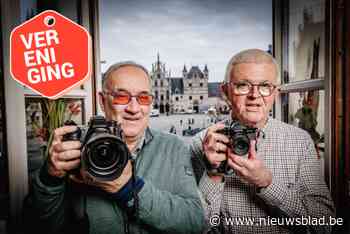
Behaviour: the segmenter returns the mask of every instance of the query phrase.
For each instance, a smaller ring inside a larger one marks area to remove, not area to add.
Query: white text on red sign
[[[74,75],[74,69],[73,64],[69,62],[65,62],[61,64],[57,63],[56,56],[56,51],[54,46],[60,44],[59,36],[56,30],[52,29],[49,30],[31,33],[27,35],[21,34],[20,36],[21,40],[25,47],[27,51],[24,52],[25,65],[32,68],[28,69],[27,75],[29,83],[36,84],[42,82],[50,81],[54,79],[59,80],[63,78],[72,78]]]

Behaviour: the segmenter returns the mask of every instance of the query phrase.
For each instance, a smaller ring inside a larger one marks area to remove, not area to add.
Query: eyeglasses
[[[261,96],[266,97],[272,95],[273,92],[277,86],[269,82],[264,82],[256,84],[253,84],[247,81],[245,81],[241,82],[229,83],[230,84],[233,86],[233,93],[236,95],[245,95],[249,94],[254,86],[256,86],[258,87],[258,91]]]
[[[125,91],[115,91],[110,92],[105,92],[105,94],[107,94],[113,97],[113,104],[121,105],[125,105],[131,102],[132,97],[135,97],[137,101],[140,105],[149,105],[152,103],[153,99],[153,95],[152,95],[148,93],[140,93],[136,95],[131,95],[129,92]]]

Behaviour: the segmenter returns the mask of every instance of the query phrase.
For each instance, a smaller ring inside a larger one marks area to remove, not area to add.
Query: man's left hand
[[[86,171],[82,170],[81,169],[80,174],[79,176],[75,175],[71,175],[70,178],[71,179],[76,182],[86,184],[90,186],[94,186],[99,188],[109,193],[115,193],[119,191],[131,178],[132,174],[132,170],[131,161],[129,160],[121,175],[116,179],[112,181],[99,181],[90,176]]]
[[[250,184],[252,184],[260,188],[268,187],[272,182],[272,175],[271,171],[267,168],[262,160],[258,156],[255,149],[256,142],[254,139],[250,144],[250,150],[249,148],[248,158],[236,155],[230,150],[232,149],[228,149],[228,163],[230,167],[234,169],[236,174],[244,181]]]

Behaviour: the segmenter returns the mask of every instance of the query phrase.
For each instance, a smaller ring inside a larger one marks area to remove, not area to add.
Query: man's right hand
[[[217,132],[219,130],[224,129],[225,125],[222,123],[218,123],[208,128],[203,142],[203,149],[207,159],[210,164],[213,168],[218,168],[222,162],[226,160],[227,158],[227,145],[229,142],[229,138],[226,136],[222,134]]]
[[[62,141],[63,135],[68,133],[73,132],[78,128],[75,126],[64,126],[54,130],[54,134],[52,143],[49,150],[48,163],[48,173],[55,177],[63,178],[67,173],[69,171],[78,167],[80,164],[81,150],[80,152],[81,143],[78,141]]]

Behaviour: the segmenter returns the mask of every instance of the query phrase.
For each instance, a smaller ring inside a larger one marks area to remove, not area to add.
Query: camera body
[[[90,119],[87,130],[83,128],[79,128],[75,131],[64,135],[63,138],[64,141],[73,140],[78,140],[82,143],[81,154],[81,168],[87,172],[91,176],[100,181],[111,181],[119,177],[126,166],[128,161],[132,157],[127,146],[123,141],[122,130],[116,121],[108,121],[102,116],[95,116]],[[64,124],[66,125],[77,125],[71,121]]]
[[[250,143],[250,141],[256,138],[257,130],[259,129],[255,128],[248,127],[246,126],[241,124],[237,121],[233,121],[229,126],[225,126],[225,128],[221,130],[217,131],[220,133],[225,135],[229,137],[230,141],[229,145],[231,148],[234,154],[241,156],[242,156],[246,155],[249,151]]]

